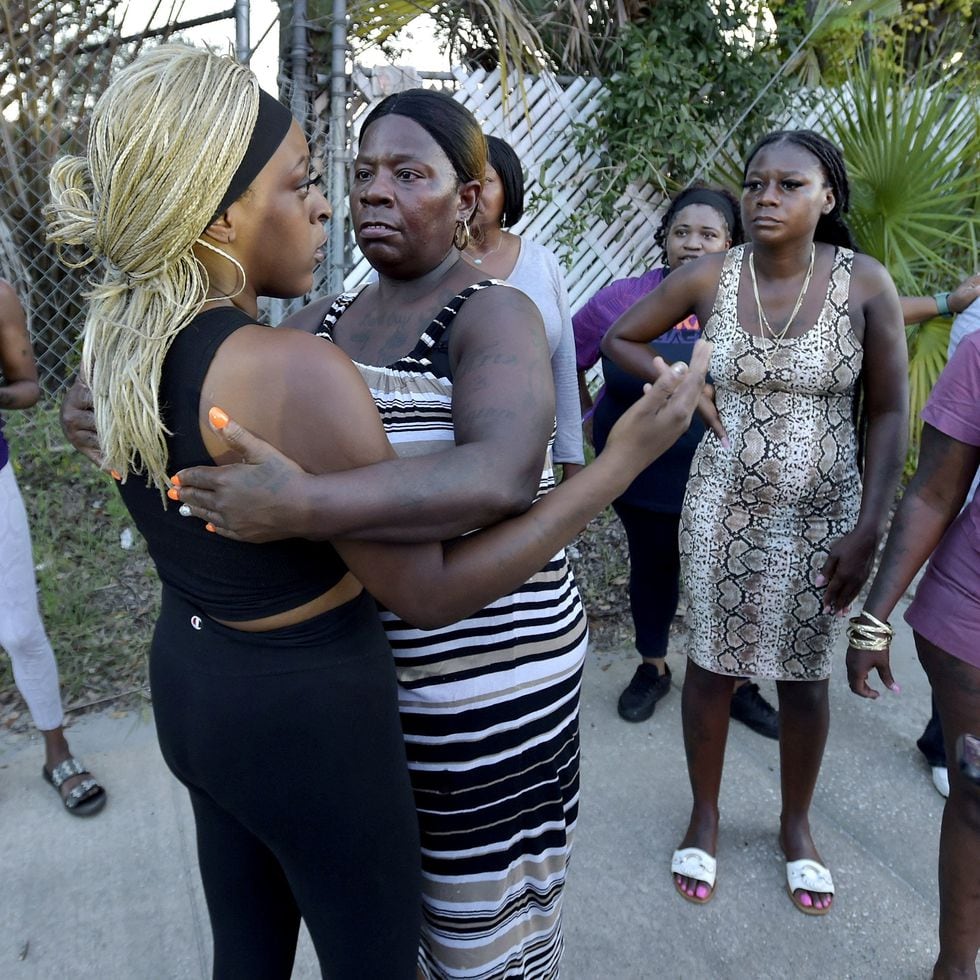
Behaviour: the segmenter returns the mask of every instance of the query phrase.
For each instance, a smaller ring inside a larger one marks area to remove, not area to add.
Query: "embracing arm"
[[[234,536],[255,542],[297,535],[316,540],[354,538],[384,541],[429,541],[449,538],[527,509],[535,495],[554,416],[554,398],[547,344],[536,306],[522,293],[506,286],[474,293],[462,307],[453,324],[449,350],[454,374],[453,395],[454,448],[434,455],[389,460],[362,474],[334,473],[321,476],[308,475],[282,455],[262,449],[257,465],[227,468],[194,468],[180,472],[181,498],[195,514]],[[336,411],[347,412],[342,402],[331,401]]]
[[[74,449],[86,457],[97,467],[101,469],[105,465],[95,424],[94,407],[91,391],[80,376],[76,376],[72,385],[62,396],[59,416],[61,427],[66,438]]]
[[[661,376],[614,426],[603,454],[572,480],[561,484],[522,515],[442,545],[411,545],[347,542],[336,545],[356,575],[368,574],[365,584],[377,598],[403,618],[425,629],[457,621],[518,587],[551,559],[558,549],[571,541],[592,517],[625,491],[634,478],[687,429],[702,388],[710,351],[705,343],[695,352],[689,373],[684,365],[662,371]],[[405,555],[414,555],[406,565]]]
[[[24,310],[12,286],[0,279],[0,375],[2,379],[0,386],[0,409],[14,410],[31,408],[38,401],[40,394],[36,364],[27,328]]]
[[[314,301],[280,321],[279,327],[287,327],[300,330],[307,333],[316,333],[322,325],[325,316],[336,298],[335,296],[327,296]]]
[[[864,321],[862,382],[867,425],[863,473],[863,490],[858,521],[854,530],[834,543],[822,570],[823,579],[828,583],[823,597],[825,609],[841,615],[855,598],[870,573],[876,552],[892,507],[907,448],[908,416],[908,372],[907,347],[900,304],[894,285],[882,265],[866,256],[856,256],[852,281],[852,296],[864,297],[861,302]]]
[[[549,495],[527,514],[489,530],[446,544],[336,543],[349,568],[377,599],[408,621],[427,629],[459,619],[519,585],[537,570],[599,510],[625,488],[642,465],[672,442],[688,423],[708,358],[704,351],[690,373],[668,372],[620,429],[611,460],[586,479],[578,479]],[[221,399],[232,412],[313,473],[382,460],[392,454],[373,403],[354,367],[339,351],[297,334],[291,337],[270,337],[270,330],[243,328],[226,341],[213,362],[200,403],[203,414],[212,400]],[[206,443],[215,460],[221,462],[226,449],[216,434],[201,424]],[[262,377],[289,378],[279,391],[258,394]],[[348,406],[342,419],[335,410],[335,403]],[[365,484],[371,468],[357,471]]]

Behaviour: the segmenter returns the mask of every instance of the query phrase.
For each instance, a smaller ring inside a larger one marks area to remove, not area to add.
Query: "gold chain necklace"
[[[809,265],[801,289],[789,318],[783,328],[778,334],[773,330],[763,309],[760,298],[754,262],[754,252],[750,253],[749,262],[750,273],[760,326],[769,333],[774,345],[781,343],[786,336],[802,305],[813,273],[815,260],[815,244],[812,243]],[[771,368],[771,355],[768,364]]]

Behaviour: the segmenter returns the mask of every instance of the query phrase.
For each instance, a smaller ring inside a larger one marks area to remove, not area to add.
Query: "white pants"
[[[62,726],[64,720],[56,662],[40,617],[32,552],[26,512],[15,478],[12,463],[0,467],[0,644],[11,657],[15,682],[29,709],[36,727],[44,732]]]

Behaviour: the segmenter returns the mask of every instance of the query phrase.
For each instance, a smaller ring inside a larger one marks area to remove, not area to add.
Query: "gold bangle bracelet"
[[[863,626],[873,632],[885,632],[889,635],[893,635],[895,630],[886,622],[882,621],[865,610],[862,610],[858,617],[851,618],[850,622],[855,625]],[[860,622],[862,617],[870,622],[865,624]]]
[[[872,639],[866,639],[854,637],[848,637],[849,646],[855,649],[865,651],[879,651],[887,649],[891,646],[889,639],[884,637]]]

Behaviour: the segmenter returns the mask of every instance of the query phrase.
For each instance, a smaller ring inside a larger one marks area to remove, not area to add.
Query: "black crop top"
[[[130,474],[126,482],[119,484],[122,498],[146,542],[162,582],[210,616],[231,622],[268,617],[312,600],[339,582],[348,569],[330,545],[296,538],[258,545],[231,540],[207,531],[201,520],[179,516],[179,503],[167,499],[164,510],[158,488],[146,486],[144,474]],[[159,399],[164,423],[173,436],[168,437],[168,475],[193,465],[214,465],[201,437],[198,418],[200,394],[208,368],[220,344],[237,329],[255,320],[237,309],[217,308],[201,313],[178,335],[165,358]]]

